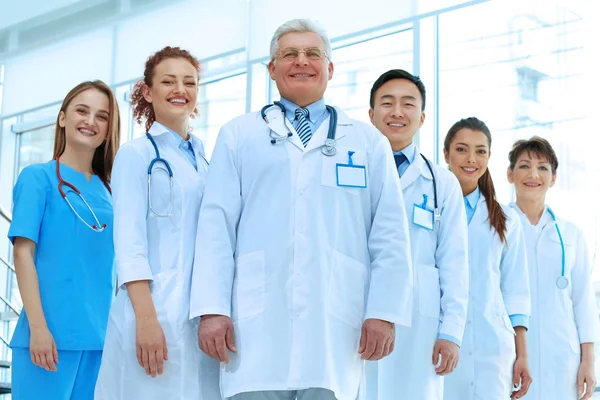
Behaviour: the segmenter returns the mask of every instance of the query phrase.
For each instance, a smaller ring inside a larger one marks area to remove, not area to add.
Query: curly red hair
[[[152,82],[156,66],[165,59],[178,58],[182,58],[190,62],[198,72],[198,80],[200,71],[200,64],[199,60],[186,50],[176,47],[167,46],[149,57],[145,65],[144,77],[135,84],[131,97],[131,104],[133,111],[133,117],[140,125],[144,120],[146,131],[148,131],[156,119],[153,108],[151,103],[147,102],[143,95],[143,90],[144,86],[152,87]],[[191,117],[198,116],[198,110],[195,107]]]

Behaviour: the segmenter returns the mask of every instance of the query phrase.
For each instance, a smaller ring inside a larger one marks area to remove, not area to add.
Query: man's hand
[[[435,370],[438,375],[443,376],[451,373],[456,367],[458,363],[460,351],[459,346],[452,342],[444,339],[438,339],[434,347],[432,361],[433,365],[437,365],[439,360],[439,366]],[[439,359],[441,355],[441,362]]]
[[[201,318],[198,330],[198,345],[203,352],[215,359],[225,363],[229,361],[227,349],[235,353],[237,350],[234,344],[233,324],[229,317],[221,315],[204,315]]]
[[[379,360],[391,354],[394,349],[395,339],[395,325],[390,322],[377,319],[368,319],[363,323],[358,354],[361,354],[361,359],[373,361]]]

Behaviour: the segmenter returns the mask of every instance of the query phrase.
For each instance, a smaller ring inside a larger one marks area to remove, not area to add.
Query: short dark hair
[[[527,140],[519,140],[514,143],[512,149],[509,153],[509,168],[513,171],[519,158],[523,153],[534,154],[542,159],[546,159],[551,166],[552,173],[556,174],[558,167],[558,160],[554,149],[548,141],[538,136],[534,136]]]
[[[422,104],[421,111],[424,111],[426,102],[426,92],[424,84],[418,76],[415,76],[404,70],[400,69],[393,69],[386,72],[379,77],[374,83],[371,90],[370,95],[370,108],[373,109],[375,101],[375,95],[377,90],[386,83],[391,80],[398,79],[404,79],[409,81],[416,85],[422,97]]]

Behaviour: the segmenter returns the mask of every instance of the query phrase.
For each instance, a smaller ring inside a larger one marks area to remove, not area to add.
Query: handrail
[[[1,335],[0,336],[0,341],[4,343],[6,346],[10,347],[10,345],[8,341]]]
[[[20,315],[20,313],[12,303],[7,299],[4,296],[0,295],[0,300],[7,306],[18,316]]]
[[[16,271],[13,265],[12,265],[6,261],[0,256],[0,263],[4,264],[6,267],[16,273]]]
[[[12,215],[1,206],[0,207],[0,216],[4,218],[7,222],[11,223],[12,221]]]

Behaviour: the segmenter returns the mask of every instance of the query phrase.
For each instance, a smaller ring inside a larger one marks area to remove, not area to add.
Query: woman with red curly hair
[[[187,51],[176,47],[166,47],[150,57],[146,63],[143,79],[136,84],[132,96],[133,113],[139,124],[145,121],[146,135],[123,145],[117,155],[113,171],[114,242],[119,291],[111,309],[103,357],[95,393],[97,400],[140,399],[197,399],[204,400],[221,399],[218,384],[219,365],[200,352],[196,338],[196,330],[189,318],[189,295],[198,217],[208,165],[203,155],[203,142],[189,133],[189,118],[197,114],[196,106],[200,68],[198,60]]]

